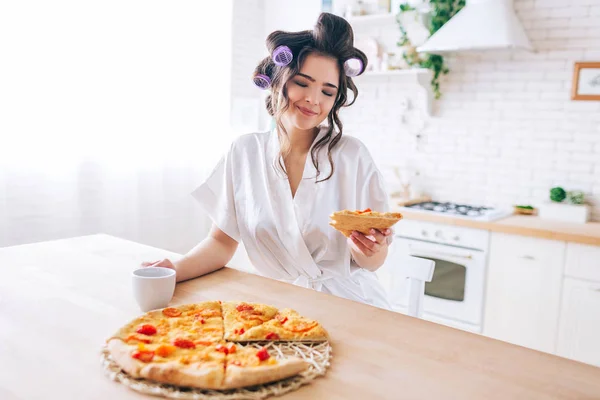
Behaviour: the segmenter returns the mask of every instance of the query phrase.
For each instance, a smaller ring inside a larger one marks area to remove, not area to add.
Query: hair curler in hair
[[[346,75],[350,77],[354,77],[360,75],[363,71],[363,67],[364,69],[363,63],[360,59],[353,57],[344,62],[344,71]]]
[[[267,76],[263,74],[257,74],[253,79],[254,84],[261,89],[266,89],[270,87],[271,83],[271,79]]]
[[[279,66],[285,66],[289,64],[293,59],[293,54],[289,47],[283,45],[279,46],[273,51],[272,58],[275,64]]]

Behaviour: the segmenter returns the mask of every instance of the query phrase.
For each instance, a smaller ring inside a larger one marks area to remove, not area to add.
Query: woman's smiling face
[[[312,53],[306,56],[299,73],[291,78],[286,84],[289,106],[283,116],[294,128],[301,130],[309,130],[317,126],[328,116],[334,105],[338,92],[339,72],[336,60],[326,56]]]

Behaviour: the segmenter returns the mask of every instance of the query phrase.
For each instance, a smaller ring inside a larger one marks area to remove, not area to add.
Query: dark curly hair
[[[326,135],[315,143],[311,151],[311,159],[317,171],[317,182],[321,182],[329,179],[333,175],[334,167],[331,153],[339,141],[342,135],[343,126],[338,114],[341,107],[347,107],[354,103],[358,95],[358,91],[352,79],[344,73],[344,62],[351,58],[358,58],[363,64],[363,72],[366,68],[368,61],[365,54],[353,46],[354,38],[351,26],[345,19],[328,13],[321,13],[313,30],[294,32],[274,31],[267,37],[266,44],[270,54],[279,46],[284,45],[290,48],[294,56],[292,62],[286,66],[282,67],[275,64],[270,56],[262,60],[254,71],[253,77],[259,74],[267,75],[271,80],[271,92],[266,99],[266,107],[269,114],[275,118],[282,144],[278,165],[285,174],[282,160],[290,153],[289,137],[281,121],[281,117],[289,107],[289,100],[285,84],[299,72],[304,61],[309,54],[315,54],[327,56],[337,60],[340,79],[336,98],[332,109],[327,117],[329,127]],[[326,178],[318,180],[320,172],[319,168],[318,151],[328,145],[328,159],[331,166],[331,172]],[[348,89],[354,93],[352,99],[348,99]]]

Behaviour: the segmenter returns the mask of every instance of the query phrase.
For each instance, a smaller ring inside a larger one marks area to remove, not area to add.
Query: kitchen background
[[[264,93],[254,87],[250,74],[265,52],[264,37],[275,29],[301,30],[311,28],[323,6],[321,1],[238,0],[205,6],[149,7],[133,2],[126,7],[116,1],[78,19],[69,17],[69,2],[53,8],[39,1],[36,15],[24,6],[4,5],[2,28],[19,40],[1,42],[3,53],[13,62],[2,64],[2,105],[0,163],[0,246],[103,232],[184,253],[205,235],[210,225],[188,193],[197,186],[236,135],[270,127],[262,101]],[[448,55],[450,73],[441,79],[441,99],[427,102],[427,78],[413,73],[390,76],[365,75],[356,79],[360,92],[356,105],[343,111],[345,133],[359,137],[370,149],[389,182],[389,192],[396,192],[400,183],[392,167],[399,167],[404,182],[410,179],[413,187],[437,200],[500,207],[546,201],[549,189],[556,185],[585,192],[593,220],[600,220],[600,101],[570,101],[574,62],[600,60],[600,6],[595,0],[515,0],[515,10],[536,52],[492,51]],[[373,37],[393,52],[401,33],[393,17],[380,20],[354,23],[357,41]],[[137,21],[134,35],[130,23],[142,10],[145,17]],[[199,118],[207,106],[212,116]],[[233,130],[229,130],[223,120],[230,120]],[[201,40],[212,35],[219,40]],[[188,52],[197,46],[202,52]],[[211,25],[217,19],[224,23]]]
[[[343,12],[349,0],[250,0],[162,3],[108,0],[92,10],[76,0],[47,3],[5,2],[0,10],[0,52],[11,62],[0,63],[0,247],[99,233],[104,233],[184,254],[206,236],[211,223],[190,196],[237,135],[270,128],[263,104],[264,94],[250,80],[258,60],[267,55],[264,40],[272,30],[310,30],[323,6]],[[584,191],[593,221],[600,221],[600,101],[571,101],[574,63],[600,60],[600,5],[597,0],[514,0],[514,8],[535,52],[501,50],[453,53],[445,57],[451,72],[441,80],[441,99],[433,101],[427,72],[410,70],[383,74],[373,70],[355,79],[361,93],[356,104],[342,113],[346,134],[356,136],[367,145],[387,180],[390,194],[409,182],[412,195],[425,194],[434,200],[496,207],[511,212],[513,204],[543,204],[554,186]],[[409,254],[436,260],[436,273],[426,289],[424,318],[600,366],[600,291],[600,223],[552,223],[537,217],[511,217],[490,223],[466,219],[440,219],[404,211],[407,218],[398,225],[389,262],[378,272],[398,312],[405,312],[405,280],[395,256]],[[351,19],[357,44],[372,48],[374,39],[388,51],[395,52],[401,31],[392,15]],[[241,247],[229,265],[254,272]]]
[[[455,54],[448,57],[450,72],[441,81],[442,98],[433,102],[433,116],[424,116],[421,88],[410,75],[360,77],[356,80],[359,90],[358,102],[342,114],[345,133],[358,137],[368,146],[390,183],[390,191],[396,190],[398,182],[391,166],[402,167],[406,177],[418,174],[418,186],[435,200],[490,206],[509,207],[515,204],[537,204],[548,199],[549,188],[556,186],[584,191],[594,220],[600,220],[600,101],[574,101],[570,99],[574,62],[600,60],[600,4],[595,0],[514,0],[515,9],[535,51],[491,51]],[[321,1],[292,2],[268,0],[235,1],[233,38],[235,59],[232,75],[232,117],[237,127],[246,127],[248,132],[264,126],[259,123],[261,115],[251,112],[253,101],[260,102],[261,93],[252,84],[250,76],[261,55],[265,56],[264,38],[275,29],[310,29],[320,11]],[[401,34],[394,18],[354,23],[355,41],[374,36],[392,52]]]
[[[535,51],[497,50],[445,53],[450,72],[441,79],[441,99],[432,101],[428,76],[415,71],[370,71],[355,79],[360,92],[357,103],[342,113],[345,134],[356,136],[368,146],[387,179],[390,193],[398,192],[409,182],[411,195],[428,195],[435,201],[492,207],[510,213],[514,204],[547,207],[551,187],[584,191],[591,221],[600,221],[600,101],[572,101],[571,96],[575,63],[600,60],[600,3],[594,0],[514,0],[514,11]],[[563,224],[536,217],[511,217],[489,224],[438,218],[403,210],[407,218],[397,225],[395,240],[385,265],[378,272],[395,310],[406,313],[408,288],[398,256],[409,255],[435,260],[435,271],[431,282],[425,283],[424,319],[600,366],[600,314],[593,311],[600,307],[600,224]],[[265,56],[264,37],[275,29],[291,30],[310,29],[324,2],[336,12],[347,12],[339,3],[359,5],[351,0],[290,2],[258,0],[235,3],[233,40],[236,57],[232,74],[232,116],[235,126],[252,130],[268,128],[269,120],[262,109],[262,93],[254,88],[249,75],[261,56]],[[401,32],[394,16],[348,17],[354,29],[356,46],[375,52],[377,45],[397,54]],[[492,21],[463,21],[462,28],[472,35],[486,35],[477,28],[490,26],[489,38],[494,36]],[[543,214],[557,219],[561,208]],[[501,4],[498,0],[488,0],[476,4]],[[376,56],[369,61],[379,67]]]

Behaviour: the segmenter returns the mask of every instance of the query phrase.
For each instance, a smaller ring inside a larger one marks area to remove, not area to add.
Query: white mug
[[[170,268],[154,267],[145,267],[133,271],[132,276],[132,284],[134,297],[141,310],[145,312],[156,309],[167,307],[173,296],[176,283],[176,271]]]

